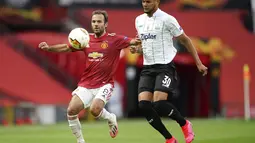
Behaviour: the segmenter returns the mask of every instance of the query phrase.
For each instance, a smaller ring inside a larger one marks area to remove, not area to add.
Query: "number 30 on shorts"
[[[162,81],[162,86],[169,88],[169,87],[171,83],[171,78],[169,76],[165,75],[164,79]]]

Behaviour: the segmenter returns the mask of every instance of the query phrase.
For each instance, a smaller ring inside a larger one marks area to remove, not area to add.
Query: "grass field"
[[[143,120],[120,120],[119,123],[119,134],[114,140],[109,136],[107,123],[102,121],[92,122],[86,122],[82,123],[83,127],[83,132],[86,142],[87,143],[164,143],[163,137],[158,133],[152,129],[148,123]],[[194,143],[255,143],[255,121],[246,122],[241,120],[192,120],[193,125],[196,136]],[[44,126],[21,126],[17,127],[13,126],[7,127],[0,127],[0,143],[77,143],[69,128],[66,122],[61,124]],[[163,120],[167,127],[177,139],[178,139],[179,143],[184,143],[184,139],[181,130],[178,125],[174,122],[169,120]]]

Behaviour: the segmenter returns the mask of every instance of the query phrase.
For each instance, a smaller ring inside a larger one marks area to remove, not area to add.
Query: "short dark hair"
[[[108,15],[106,11],[102,10],[96,10],[92,12],[92,17],[93,15],[102,14],[104,17],[104,22],[107,23],[108,21]]]

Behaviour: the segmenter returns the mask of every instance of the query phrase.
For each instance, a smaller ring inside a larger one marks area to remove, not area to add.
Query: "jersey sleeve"
[[[135,28],[138,33],[138,17],[136,17],[135,22]]]
[[[122,49],[127,48],[130,44],[131,38],[126,37],[128,36],[116,35],[116,42],[115,40],[116,45],[115,43],[117,49]]]
[[[181,27],[176,19],[177,18],[173,18],[175,17],[169,15],[166,19],[166,26],[168,30],[169,30],[173,37],[177,37],[181,35],[182,33],[183,35],[183,31],[182,27]]]
[[[138,17],[136,17],[135,22],[136,35],[136,38],[139,38],[138,27]]]

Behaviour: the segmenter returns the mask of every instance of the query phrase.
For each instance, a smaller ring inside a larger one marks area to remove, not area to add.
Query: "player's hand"
[[[135,45],[131,45],[130,48],[130,52],[133,54],[137,53],[137,47]]]
[[[43,50],[48,51],[50,47],[49,46],[46,42],[41,42],[38,46],[39,48]]]
[[[130,52],[133,54],[137,53],[142,54],[143,53],[142,48],[142,46],[140,45],[131,45],[130,48]]]
[[[199,71],[200,72],[201,72],[204,77],[208,72],[208,68],[202,64],[198,64],[200,65],[197,65],[197,67]]]
[[[141,39],[137,38],[133,38],[130,42],[130,45],[141,45],[142,42]]]
[[[141,39],[137,38],[135,38],[131,40],[130,51],[132,54],[138,53],[142,53],[142,43]]]
[[[141,45],[142,43],[141,39],[139,38],[135,38],[135,41],[136,45]]]

